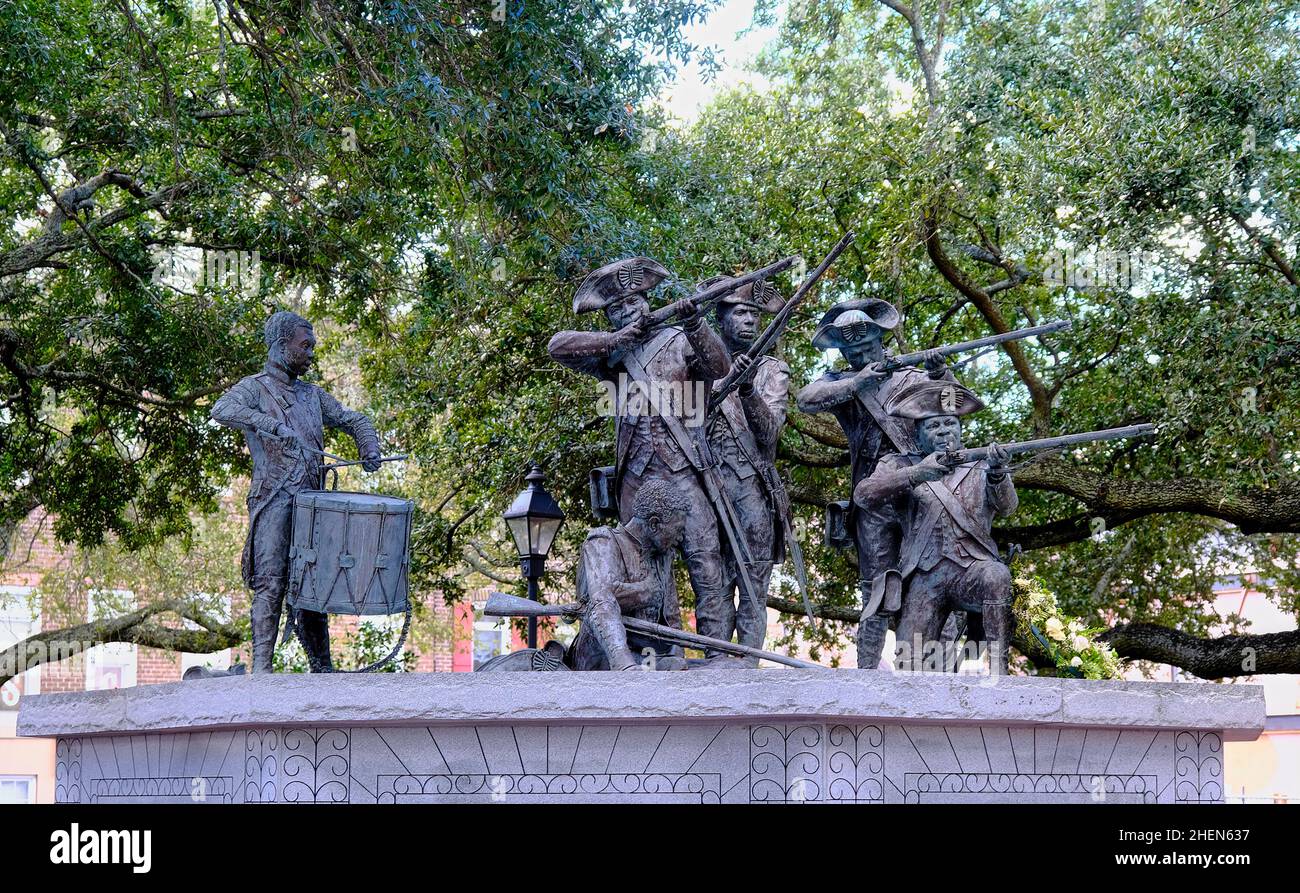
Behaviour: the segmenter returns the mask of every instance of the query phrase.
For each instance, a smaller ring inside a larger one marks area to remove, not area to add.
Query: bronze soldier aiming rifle
[[[593,472],[593,489],[617,494],[617,513],[626,524],[631,518],[631,509],[637,490],[652,479],[673,483],[690,503],[683,549],[702,631],[726,639],[728,589],[722,555],[723,540],[733,559],[742,592],[752,600],[760,596],[748,570],[755,562],[741,533],[739,518],[720,481],[701,417],[697,423],[687,417],[680,395],[697,392],[707,395],[711,383],[731,371],[729,352],[699,311],[731,292],[787,269],[796,260],[791,257],[755,272],[725,280],[651,313],[648,292],[669,277],[668,269],[648,258],[631,258],[603,266],[586,277],[574,296],[574,312],[580,314],[602,309],[611,332],[566,331],[555,334],[547,349],[554,360],[611,384],[630,379],[642,394],[666,397],[652,401],[649,414],[621,405],[616,413],[616,462],[611,475]]]
[[[986,640],[991,674],[1006,675],[1011,627],[1011,575],[992,536],[992,518],[1011,515],[1019,504],[1008,463],[1013,454],[1148,434],[1155,429],[1150,425],[1138,425],[975,449],[962,447],[960,418],[984,407],[971,391],[954,382],[920,381],[894,394],[887,407],[891,415],[912,422],[918,450],[882,457],[872,474],[855,486],[854,501],[881,523],[894,525],[903,535],[897,563],[879,572],[872,585],[874,600],[901,601],[896,662],[901,670],[943,669],[932,665],[933,657],[942,653],[939,643],[943,623],[954,610],[979,618],[977,637]]]

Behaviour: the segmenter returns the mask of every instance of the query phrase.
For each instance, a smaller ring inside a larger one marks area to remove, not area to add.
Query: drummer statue
[[[301,491],[322,488],[323,426],[345,430],[354,438],[366,472],[380,468],[378,437],[372,423],[360,412],[349,410],[318,386],[300,380],[312,364],[316,342],[311,322],[296,313],[280,310],[267,319],[264,334],[269,356],[262,372],[244,378],[218,399],[209,414],[215,422],[244,431],[254,468],[248,499],[249,531],[241,557],[244,583],[252,590],[251,620],[253,641],[252,672],[271,673],[279,622],[286,593],[294,496]],[[296,611],[296,622],[312,672],[332,672],[327,614],[310,611]]]

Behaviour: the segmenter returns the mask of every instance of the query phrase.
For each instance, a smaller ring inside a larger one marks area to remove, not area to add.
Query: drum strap
[[[345,551],[338,558],[338,567],[327,591],[332,592],[341,574],[344,578],[349,598],[355,602],[356,597],[353,589],[352,578],[349,572],[355,563],[355,558]],[[342,540],[346,547],[350,543],[351,529],[351,503],[345,503],[343,508],[344,518],[344,528]]]

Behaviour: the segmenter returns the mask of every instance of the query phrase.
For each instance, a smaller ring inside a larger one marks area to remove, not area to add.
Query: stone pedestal
[[[287,675],[221,678],[109,691],[28,696],[19,711],[18,734],[57,738],[57,799],[62,802],[286,802],[305,803],[492,802],[889,803],[986,802],[1174,803],[1223,801],[1223,741],[1255,739],[1264,727],[1263,689],[1248,685],[1180,684],[813,670],[739,670],[726,672]]]

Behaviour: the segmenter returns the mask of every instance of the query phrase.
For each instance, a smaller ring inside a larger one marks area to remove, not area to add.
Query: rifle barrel
[[[745,285],[761,279],[767,279],[793,266],[797,259],[791,256],[761,269],[720,282],[685,299],[676,301],[649,314],[651,324],[664,324],[679,314],[685,301],[691,300],[701,309],[725,295]]]
[[[1050,333],[1070,328],[1073,324],[1068,318],[1041,325],[1016,330],[937,348],[940,355],[945,356],[977,349],[984,347]],[[891,358],[884,364],[885,371],[893,371],[905,366],[914,365],[923,361],[926,351],[917,351]]]
[[[1011,454],[1016,454],[1057,448],[1087,443],[1137,437],[1154,433],[1155,425],[1145,423],[1141,424],[1020,442],[999,445]],[[957,450],[955,458],[958,463],[986,459],[988,455],[988,447]]]
[[[627,630],[653,636],[667,641],[692,647],[712,649],[739,656],[754,657],[793,667],[807,669],[827,669],[822,665],[751,647],[631,617],[625,616],[621,620]],[[551,605],[545,605],[505,593],[492,592],[483,613],[488,616],[576,616],[581,614],[581,607],[575,603]]]
[[[655,623],[625,616],[623,620],[624,626],[629,630],[646,634],[675,643],[707,649],[714,649],[738,656],[755,657],[796,668],[811,669],[826,669],[824,666],[788,656],[689,632]]]

